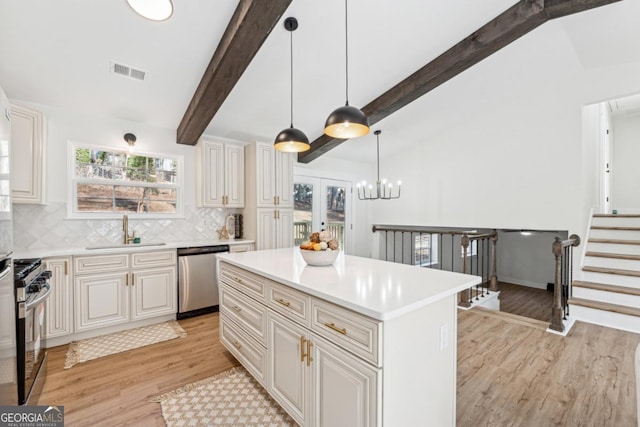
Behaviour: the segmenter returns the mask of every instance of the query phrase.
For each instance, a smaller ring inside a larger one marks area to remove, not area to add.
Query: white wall
[[[639,188],[640,178],[640,114],[625,116],[614,116],[613,120],[612,163],[612,186],[613,208],[620,212],[629,211],[640,212],[640,192]]]

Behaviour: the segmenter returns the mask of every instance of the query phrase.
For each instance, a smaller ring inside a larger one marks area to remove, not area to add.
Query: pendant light
[[[276,136],[274,143],[274,149],[285,152],[303,152],[310,149],[310,144],[306,134],[293,126],[293,40],[293,33],[298,27],[298,22],[296,18],[292,17],[285,18],[284,25],[285,29],[290,32],[290,105],[290,116],[291,122],[290,127],[283,130]]]
[[[163,21],[169,19],[173,13],[173,5],[172,0],[127,0],[127,2],[132,9],[141,16],[153,21]]]
[[[365,135],[369,132],[369,124],[366,115],[359,109],[349,105],[348,96],[348,17],[347,0],[345,0],[345,55],[346,99],[345,106],[338,108],[332,112],[326,120],[324,132],[327,135],[335,138],[346,139],[357,137]]]
[[[385,179],[380,180],[380,164],[379,141],[379,135],[381,134],[381,130],[377,130],[373,133],[376,135],[377,147],[377,180],[374,188],[371,184],[367,185],[366,181],[362,181],[361,183],[357,183],[357,188],[358,198],[361,200],[372,200],[381,199],[386,200],[397,199],[400,197],[401,187],[401,181],[398,181],[397,186],[397,192],[394,193],[392,184]]]

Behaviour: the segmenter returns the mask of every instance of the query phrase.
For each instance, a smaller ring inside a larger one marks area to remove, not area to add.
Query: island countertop
[[[217,254],[218,259],[315,296],[378,320],[384,321],[398,317],[437,301],[480,283],[482,278],[476,276],[450,272],[348,255],[341,253],[333,265],[321,267],[306,265],[300,253],[300,249],[296,247],[270,250]]]

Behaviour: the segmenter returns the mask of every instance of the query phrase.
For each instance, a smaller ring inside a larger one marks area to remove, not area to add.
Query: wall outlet
[[[445,324],[441,326],[440,333],[440,350],[442,351],[447,348],[449,343],[449,339],[448,324]]]

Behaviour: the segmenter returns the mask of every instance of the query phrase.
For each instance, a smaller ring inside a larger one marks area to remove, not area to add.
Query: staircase
[[[569,300],[571,318],[583,321],[629,331],[640,333],[640,215],[619,215],[597,214],[593,217],[588,238],[584,262],[582,280],[572,281],[572,296]]]

